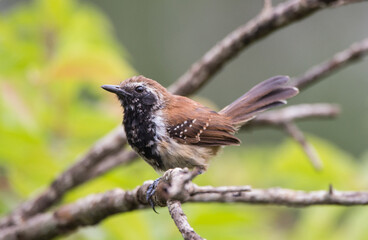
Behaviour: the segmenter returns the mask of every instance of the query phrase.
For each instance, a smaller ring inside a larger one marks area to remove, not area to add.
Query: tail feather
[[[290,98],[294,96],[298,93],[298,89],[294,87],[286,86],[287,81],[288,83],[289,77],[287,76],[275,76],[258,84],[242,96],[226,107],[218,113],[223,114],[229,117],[235,126],[240,126],[253,118],[259,113],[264,111],[270,108],[284,104],[286,104],[286,99]]]

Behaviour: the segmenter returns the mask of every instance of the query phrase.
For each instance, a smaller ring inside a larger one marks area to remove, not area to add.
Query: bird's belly
[[[187,145],[178,143],[173,139],[168,139],[167,141],[163,141],[158,144],[157,149],[161,156],[162,165],[164,166],[164,171],[169,169],[178,167],[181,168],[186,168],[184,167],[191,168],[198,167],[204,170],[207,168],[209,158],[215,155],[220,148],[221,147],[204,147],[191,145]]]

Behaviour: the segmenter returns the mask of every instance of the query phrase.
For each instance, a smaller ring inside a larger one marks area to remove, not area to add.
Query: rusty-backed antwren
[[[293,97],[298,93],[298,89],[287,85],[289,77],[285,76],[277,76],[261,82],[235,101],[218,112],[212,110],[186,97],[171,94],[165,88],[155,81],[142,76],[136,76],[124,81],[119,85],[103,85],[102,88],[116,94],[124,110],[124,117],[123,122],[128,142],[137,153],[158,172],[162,172],[172,168],[192,168],[196,167],[206,171],[209,159],[217,153],[222,146],[240,144],[240,140],[234,136],[237,130],[248,121],[264,110],[286,103],[286,99]],[[149,200],[153,192],[147,194]]]

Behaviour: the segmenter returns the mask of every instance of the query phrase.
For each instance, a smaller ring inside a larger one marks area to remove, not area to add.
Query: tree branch
[[[342,1],[330,0],[289,0],[265,11],[261,11],[257,16],[247,23],[232,32],[219,42],[198,61],[192,65],[188,71],[183,75],[179,79],[176,83],[170,86],[169,90],[180,95],[189,95],[193,93],[203,85],[227,63],[241,52],[245,48],[265,37],[277,30],[290,24],[307,17],[321,9],[331,6],[336,6],[341,5]],[[359,1],[353,0],[345,0],[343,4],[353,3]]]
[[[261,189],[252,189],[248,186],[226,186],[218,187],[206,186],[204,187],[198,186],[191,181],[196,174],[185,169],[176,168],[166,172],[160,181],[156,192],[153,199],[159,206],[164,206],[168,203],[170,212],[180,231],[188,236],[195,236],[195,234],[190,226],[186,221],[185,216],[179,208],[181,202],[209,202],[228,203],[233,202],[251,204],[263,204],[282,205],[292,207],[301,207],[317,205],[339,205],[343,206],[360,205],[368,205],[368,192],[336,191],[331,187],[327,190],[305,192],[279,188]],[[136,187],[133,191],[126,191],[119,189],[112,190],[104,193],[91,195],[81,199],[74,203],[62,206],[51,213],[40,214],[27,220],[22,224],[3,229],[0,233],[0,240],[10,239],[14,240],[19,239],[25,240],[48,239],[58,236],[65,235],[82,227],[96,224],[108,217],[115,214],[132,211],[149,207],[145,195],[147,188],[153,181],[147,181],[141,186]]]
[[[233,202],[253,204],[258,204],[279,205],[291,207],[302,207],[318,205],[336,205],[343,206],[364,205],[368,205],[368,192],[352,191],[340,191],[334,190],[331,192],[330,190],[310,191],[310,192],[279,188],[271,188],[269,189],[253,189],[249,192],[236,194],[232,193],[220,194],[209,194],[203,195],[197,194],[189,198],[187,202]]]
[[[50,239],[58,236],[65,235],[75,230],[80,227],[94,225],[107,217],[117,213],[121,213],[147,207],[146,205],[142,205],[137,197],[140,196],[137,191],[141,191],[141,188],[145,188],[149,185],[143,185],[143,186],[132,191],[124,191],[120,189],[113,190],[100,194],[90,195],[81,199],[74,203],[60,207],[52,213],[39,214],[21,224],[2,229],[0,232],[0,240],[6,240],[10,239],[15,240],[26,240],[30,239],[34,240],[45,239]]]
[[[290,106],[280,109],[268,111],[261,114],[251,121],[244,128],[245,131],[249,128],[254,127],[275,126],[278,127],[282,125],[286,122],[291,122],[299,120],[317,118],[331,118],[335,117],[340,114],[340,109],[337,104],[318,103],[316,104],[302,104]]]
[[[313,146],[313,145],[308,142],[305,137],[302,131],[292,122],[285,122],[284,127],[286,132],[294,139],[299,143],[310,161],[313,167],[317,170],[321,170],[323,166],[322,162],[316,150]]]
[[[109,156],[94,167],[87,173],[86,177],[86,181],[90,179],[92,179],[104,174],[110,170],[118,166],[122,165],[126,165],[132,162],[138,158],[138,157],[137,153],[131,150],[123,150],[114,155]]]
[[[312,165],[316,170],[322,169],[322,162],[319,157],[317,152],[313,146],[306,139],[302,131],[295,125],[294,121],[297,120],[313,118],[329,118],[336,117],[340,113],[340,109],[337,105],[333,104],[326,104],[320,103],[318,104],[303,104],[286,107],[282,109],[278,110],[269,111],[265,113],[260,115],[250,122],[250,123],[246,129],[256,126],[266,126],[266,125],[279,127],[280,126],[294,139],[299,143],[306,154]]]
[[[359,2],[356,0],[348,0],[344,1],[332,0],[290,0],[286,2],[262,12],[255,18],[231,33],[204,55],[203,58],[196,63],[175,83],[169,88],[172,93],[184,95],[192,94],[202,86],[228,62],[236,56],[239,52],[262,38],[279,29],[298,20],[302,19],[309,16],[315,12],[326,7]],[[25,202],[9,215],[0,220],[0,228],[22,223],[28,218],[47,209],[58,202],[66,192],[92,178],[100,175],[112,168],[118,162],[121,164],[131,162],[136,156],[131,152],[121,152],[126,143],[126,139],[121,127],[102,138],[80,159],[72,166],[55,179],[49,187],[36,197]],[[301,84],[303,81],[299,78],[294,81],[296,85]],[[342,63],[332,68],[330,72],[339,69]],[[107,156],[112,156],[108,162],[101,163]],[[324,74],[316,75],[313,79],[315,80],[324,76]],[[121,153],[124,157],[117,160]],[[364,47],[362,54],[367,53]],[[357,56],[360,54],[353,54],[353,56]],[[350,57],[342,59],[349,59],[354,57]],[[347,63],[351,60],[345,60]]]
[[[301,76],[293,79],[293,85],[300,89],[304,89],[312,84],[316,83],[325,77],[326,77],[348,65],[362,59],[368,52],[368,37],[362,41],[352,44],[350,47],[336,54],[330,59],[327,61],[317,65],[313,67]]]
[[[186,216],[182,210],[180,201],[174,200],[169,200],[167,204],[171,216],[179,230],[185,240],[203,240],[194,230],[190,225],[188,221]]]
[[[67,191],[89,179],[87,174],[92,167],[96,165],[106,157],[119,151],[123,148],[126,143],[125,133],[122,127],[119,127],[108,134],[91,147],[87,153],[79,160],[55,179],[46,190],[36,197],[23,203],[10,215],[0,220],[0,228],[16,224],[20,224],[27,218],[44,211],[54,204],[58,202]]]

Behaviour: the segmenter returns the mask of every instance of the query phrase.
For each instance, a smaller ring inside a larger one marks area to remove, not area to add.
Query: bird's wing
[[[177,141],[184,144],[204,146],[238,145],[241,141],[232,135],[236,132],[236,130],[228,119],[214,111],[211,110],[188,98],[182,97],[177,97],[178,98],[170,107],[170,112],[173,116],[166,118],[169,119],[167,131],[169,135]]]

